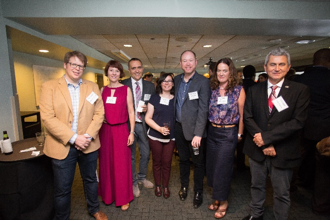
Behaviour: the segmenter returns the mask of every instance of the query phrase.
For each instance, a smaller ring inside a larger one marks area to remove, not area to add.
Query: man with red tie
[[[255,86],[250,88],[247,94],[244,110],[244,124],[248,132],[245,142],[243,152],[249,156],[249,161],[251,173],[251,200],[250,205],[251,213],[243,219],[262,219],[264,211],[263,204],[266,197],[266,180],[269,173],[274,193],[274,205],[273,210],[275,219],[288,219],[290,207],[290,182],[292,177],[293,169],[299,165],[301,156],[298,138],[299,131],[303,128],[306,119],[310,96],[308,86],[287,80],[286,81],[285,76],[290,69],[290,56],[288,52],[281,48],[277,48],[269,53],[265,58],[264,68],[268,76],[268,80]]]

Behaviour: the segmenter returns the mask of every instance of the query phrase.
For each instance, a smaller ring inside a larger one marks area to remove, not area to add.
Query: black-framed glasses
[[[167,81],[165,80],[161,83],[173,83],[173,81],[171,80]]]
[[[69,62],[68,62],[74,70],[76,68],[77,68],[78,66],[79,70],[83,70],[86,68],[84,66]]]

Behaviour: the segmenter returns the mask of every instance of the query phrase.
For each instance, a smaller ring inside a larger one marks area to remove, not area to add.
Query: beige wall
[[[40,57],[18,52],[14,52],[13,54],[17,91],[19,98],[20,111],[34,111],[38,110],[36,103],[36,97],[35,93],[34,82],[33,65],[39,65],[59,68],[63,68],[63,62],[55,60]],[[90,71],[87,67],[82,78],[94,82],[96,82],[95,72]],[[104,75],[104,85],[108,84],[106,77]],[[103,71],[99,71],[100,74],[103,74]]]

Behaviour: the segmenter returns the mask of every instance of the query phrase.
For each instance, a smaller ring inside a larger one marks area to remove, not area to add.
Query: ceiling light
[[[315,42],[315,40],[299,40],[301,41],[297,41],[296,44],[309,44]]]
[[[127,55],[121,50],[111,50],[111,53],[117,57],[118,58],[126,62],[128,62],[131,58]]]
[[[48,53],[49,51],[44,49],[40,49],[39,52],[44,53]]]
[[[212,47],[212,45],[205,45],[202,47],[208,48]]]
[[[279,39],[272,39],[268,41],[271,43],[279,43],[283,40]]]
[[[133,46],[129,44],[125,44],[124,47],[131,47]]]

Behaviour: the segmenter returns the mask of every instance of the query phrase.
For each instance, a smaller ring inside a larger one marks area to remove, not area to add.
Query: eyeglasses
[[[173,83],[173,81],[172,80],[166,81],[165,80],[161,83]]]
[[[74,63],[68,62],[74,70],[76,68],[77,68],[78,66],[79,70],[84,70],[85,68],[85,67]]]

